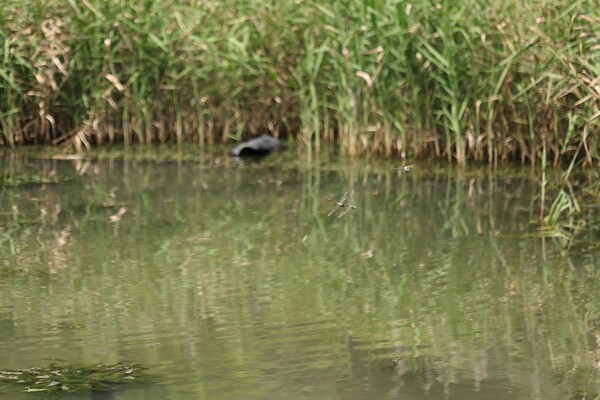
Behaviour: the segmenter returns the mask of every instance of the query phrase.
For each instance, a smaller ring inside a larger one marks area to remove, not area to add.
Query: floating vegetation
[[[48,367],[31,367],[27,369],[20,369],[0,371],[0,383],[12,383],[23,387],[22,391],[30,393],[43,392],[47,393],[89,391],[111,391],[124,384],[145,378],[143,371],[147,369],[138,364],[125,365],[119,364],[101,364],[90,366],[75,365],[67,366],[59,366],[52,364]]]
[[[11,173],[0,176],[0,186],[21,186],[25,185],[48,184],[62,183],[73,179],[55,174],[44,174],[46,175],[38,174],[16,173]]]

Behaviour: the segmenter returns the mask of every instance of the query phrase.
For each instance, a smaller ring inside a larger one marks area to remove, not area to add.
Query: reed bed
[[[450,1],[345,0],[324,3],[314,0],[283,2],[251,0],[190,1],[1,0],[0,17],[1,66],[0,71],[0,143],[13,146],[22,143],[68,144],[80,149],[101,143],[210,142],[241,138],[265,132],[289,136],[318,148],[322,140],[337,140],[346,153],[396,155],[407,158],[436,157],[463,163],[469,160],[495,162],[509,159],[535,164],[543,157],[555,163],[574,158],[591,164],[598,155],[597,131],[600,124],[600,18],[596,0]]]

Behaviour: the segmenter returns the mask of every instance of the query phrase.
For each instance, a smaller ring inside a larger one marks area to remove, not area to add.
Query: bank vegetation
[[[265,132],[288,136],[318,148],[322,142],[336,140],[347,154],[380,154],[414,158],[445,158],[461,163],[471,160],[494,163],[505,159],[535,164],[543,159],[554,163],[575,159],[591,165],[599,152],[598,133],[600,122],[600,15],[596,0],[522,0],[409,1],[383,0],[321,2],[314,0],[281,1],[245,0],[194,1],[0,0],[0,143],[8,147],[24,143],[65,144],[79,149],[103,143],[212,142],[246,137]]]

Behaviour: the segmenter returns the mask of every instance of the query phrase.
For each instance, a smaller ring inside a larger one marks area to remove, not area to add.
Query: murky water
[[[191,148],[167,151],[168,160],[154,161],[152,149],[139,148],[123,157],[76,160],[49,160],[4,153],[0,166],[5,182],[24,183],[34,173],[38,182],[0,186],[0,370],[48,364],[51,357],[74,363],[140,363],[151,369],[153,382],[122,388],[105,396],[116,399],[502,399],[594,398],[600,391],[597,369],[600,364],[600,333],[599,262],[595,254],[565,256],[555,241],[528,236],[539,216],[536,184],[527,171],[492,172],[482,169],[419,165],[408,175],[394,168],[397,163],[365,160],[351,161],[327,155],[312,159],[292,149],[258,163],[235,163],[222,148],[209,152]],[[356,208],[343,217],[327,216],[332,206],[326,198],[337,197],[354,190]],[[1,385],[0,399],[29,398],[16,387]],[[87,393],[68,398],[96,398],[97,394]]]

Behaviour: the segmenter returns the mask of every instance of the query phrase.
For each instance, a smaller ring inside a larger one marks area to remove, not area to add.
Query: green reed
[[[523,2],[470,0],[462,2],[443,1],[393,2],[389,0],[283,3],[248,0],[202,1],[133,1],[2,0],[0,15],[1,66],[0,71],[0,143],[65,143],[80,148],[107,142],[144,143],[178,141],[212,142],[267,132],[296,136],[310,145],[335,138],[348,154],[377,153],[407,157],[442,157],[462,163],[468,160],[495,162],[510,159],[536,164],[545,148],[552,163],[577,155],[590,164],[599,151],[593,134],[600,122],[598,82],[600,59],[597,4],[592,0],[550,2],[529,0]]]

